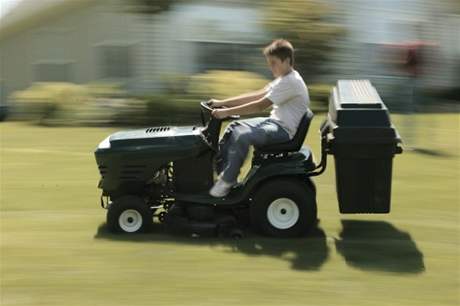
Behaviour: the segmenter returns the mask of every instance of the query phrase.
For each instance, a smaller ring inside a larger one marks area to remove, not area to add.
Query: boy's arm
[[[262,96],[260,99],[241,105],[223,109],[215,109],[211,112],[213,116],[219,119],[225,118],[234,115],[247,115],[260,112],[271,106],[272,106],[272,102],[268,99]]]
[[[211,106],[216,107],[223,107],[221,106],[230,107],[234,107],[246,104],[247,103],[256,101],[262,98],[266,95],[268,91],[264,88],[259,90],[247,93],[237,96],[222,100],[211,99]]]

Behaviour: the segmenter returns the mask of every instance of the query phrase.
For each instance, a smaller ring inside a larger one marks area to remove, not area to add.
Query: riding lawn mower
[[[331,92],[327,117],[320,126],[321,148],[320,161],[316,163],[311,149],[303,144],[313,117],[309,110],[303,117],[293,138],[286,143],[254,148],[250,169],[245,178],[233,188],[227,196],[220,198],[213,197],[208,193],[215,181],[214,162],[223,120],[238,120],[236,116],[219,120],[211,116],[212,108],[205,102],[200,103],[201,118],[202,124],[197,126],[160,126],[114,133],[101,142],[94,153],[101,177],[98,187],[102,189],[101,206],[107,210],[107,226],[113,232],[131,234],[149,230],[154,222],[160,222],[173,232],[185,232],[200,235],[218,235],[238,238],[243,236],[244,230],[248,226],[265,235],[277,237],[295,237],[305,235],[317,222],[316,188],[312,178],[321,174],[327,169],[327,155],[334,155],[337,195],[340,213],[390,213],[392,169],[393,156],[402,152],[401,141],[396,129],[391,123],[389,113],[374,87],[366,80],[340,80]]]

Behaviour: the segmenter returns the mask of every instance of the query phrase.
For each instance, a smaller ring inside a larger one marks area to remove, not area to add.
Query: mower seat
[[[310,110],[307,110],[306,114],[302,117],[298,127],[295,135],[290,141],[278,144],[276,144],[260,147],[256,147],[254,151],[254,155],[263,155],[268,154],[270,155],[275,154],[275,155],[284,153],[295,152],[299,151],[301,149],[309,128],[311,122],[314,115]]]

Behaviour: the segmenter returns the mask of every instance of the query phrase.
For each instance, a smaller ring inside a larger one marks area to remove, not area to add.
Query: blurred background
[[[391,111],[409,114],[419,112],[458,111],[460,96],[460,2],[453,0],[432,1],[428,0],[290,0],[282,1],[260,0],[46,0],[1,0],[0,52],[0,100],[2,120],[27,120],[44,125],[142,125],[169,124],[198,121],[197,101],[210,98],[222,98],[262,87],[272,78],[260,50],[274,39],[282,37],[291,41],[296,49],[296,68],[303,76],[309,87],[313,111],[320,112],[327,110],[329,90],[338,79],[370,79]],[[407,119],[402,130],[414,130],[415,120]]]
[[[0,305],[112,305],[336,305],[340,306],[397,305],[460,305],[460,154],[460,0],[74,0],[0,0],[0,225]],[[318,232],[298,240],[274,240],[255,236],[240,241],[178,238],[158,231],[134,237],[111,235],[105,232],[105,213],[100,207],[99,173],[92,154],[97,144],[115,131],[143,126],[199,124],[200,120],[199,100],[221,98],[260,88],[272,79],[261,50],[275,37],[290,39],[296,50],[296,67],[307,83],[315,116],[306,141],[316,155],[321,151],[317,130],[326,114],[330,89],[340,79],[370,79],[389,109],[404,142],[404,153],[394,159],[392,190],[392,212],[388,215],[339,215],[333,161],[326,172],[315,179],[320,222]]]

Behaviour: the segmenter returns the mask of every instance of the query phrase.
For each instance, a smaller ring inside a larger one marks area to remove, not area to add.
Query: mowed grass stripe
[[[339,215],[335,192],[334,160],[330,156],[328,170],[315,180],[318,189],[319,233],[312,237],[289,240],[269,239],[252,235],[240,241],[221,239],[197,239],[173,236],[157,228],[151,233],[134,236],[112,235],[105,230],[105,211],[99,207],[100,191],[96,187],[99,176],[92,151],[100,141],[117,129],[109,128],[48,128],[8,122],[0,124],[0,299],[0,305],[134,305],[358,305],[456,305],[460,303],[459,247],[460,243],[459,212],[459,116],[454,114],[416,116],[418,135],[416,144],[427,151],[420,153],[407,151],[394,159],[392,209],[390,215]],[[319,159],[318,127],[322,119],[320,115],[315,118],[307,140]],[[403,116],[392,116],[397,128],[408,120]]]

